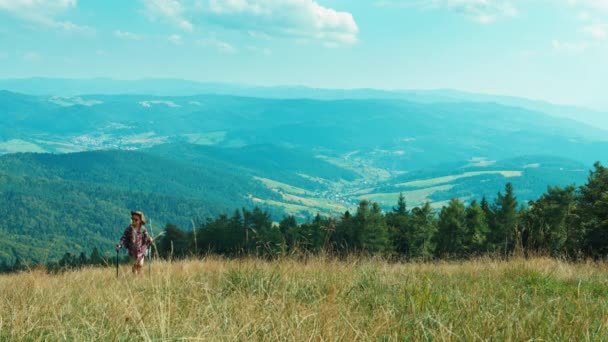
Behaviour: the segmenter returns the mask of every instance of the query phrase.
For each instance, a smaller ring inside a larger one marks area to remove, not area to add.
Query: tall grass
[[[135,277],[124,266],[118,279],[114,269],[94,268],[54,275],[38,270],[25,273],[0,276],[0,340],[176,340],[184,338],[207,340],[447,340],[608,340],[608,266],[603,263],[583,263],[573,264],[542,258],[504,262],[488,259],[460,262],[393,264],[380,260],[354,258],[346,261],[337,261],[320,257],[306,262],[287,259],[269,262],[255,259],[227,260],[212,258],[171,263],[160,262],[153,265],[151,274]]]

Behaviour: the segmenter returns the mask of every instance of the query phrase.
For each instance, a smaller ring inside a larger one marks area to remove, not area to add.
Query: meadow
[[[124,265],[117,278],[115,268],[89,268],[52,275],[40,270],[0,276],[0,340],[242,340],[272,340],[323,341],[382,340],[386,341],[419,340],[455,341],[498,340],[608,340],[608,264],[601,262],[570,263],[548,258],[518,259],[504,261],[485,258],[468,261],[393,263],[380,259],[352,258],[341,260],[319,257],[298,260],[291,258],[269,261],[257,259],[225,259],[209,257],[199,260],[153,263],[150,272],[135,278]]]

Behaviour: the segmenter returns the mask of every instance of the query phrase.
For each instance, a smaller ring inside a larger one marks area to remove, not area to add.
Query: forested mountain
[[[0,200],[1,204],[0,227],[10,237],[2,242],[11,248],[3,251],[3,255],[41,258],[56,257],[67,249],[83,250],[95,247],[105,250],[114,243],[120,233],[129,223],[129,210],[137,208],[145,209],[147,213],[158,225],[159,231],[166,222],[172,222],[183,227],[188,227],[209,217],[227,212],[235,207],[251,207],[250,194],[272,199],[278,196],[234,165],[229,165],[218,161],[196,167],[187,164],[135,151],[96,151],[60,155],[46,154],[11,154],[0,157]],[[27,251],[39,245],[41,240],[47,242],[45,252]]]
[[[580,185],[585,181],[591,164],[606,160],[608,145],[606,132],[575,121],[524,108],[479,101],[467,102],[457,98],[433,102],[431,97],[415,101],[397,97],[326,100],[245,97],[220,95],[163,96],[153,95],[83,95],[77,96],[27,95],[0,90],[0,187],[0,229],[5,237],[0,257],[10,261],[17,256],[40,260],[61,255],[65,250],[88,251],[94,246],[107,251],[127,223],[129,209],[142,208],[160,228],[169,222],[184,229],[239,208],[266,210],[275,223],[290,215],[298,222],[310,221],[317,214],[338,216],[357,207],[362,199],[377,203],[380,210],[392,210],[401,192],[411,206],[424,206],[427,201],[434,214],[455,197],[466,205],[483,197],[492,198],[510,182],[522,203],[539,198],[551,186]]]

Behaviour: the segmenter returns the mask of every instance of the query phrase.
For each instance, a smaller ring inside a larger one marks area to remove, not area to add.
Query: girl
[[[139,211],[132,211],[131,216],[132,224],[126,228],[116,248],[117,252],[124,246],[128,251],[130,259],[133,263],[132,270],[134,274],[139,274],[143,268],[145,253],[152,241],[146,230],[143,226],[146,222],[143,212]]]

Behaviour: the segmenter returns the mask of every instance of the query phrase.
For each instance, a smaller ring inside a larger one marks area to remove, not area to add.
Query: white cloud
[[[279,36],[300,39],[313,39],[334,44],[353,44],[358,41],[357,37],[359,29],[351,13],[338,11],[323,6],[313,0],[181,0],[145,0],[146,12],[152,18],[162,18],[175,24],[180,27],[189,31],[193,30],[196,24],[210,24],[249,34],[274,37]]]
[[[37,61],[41,59],[42,57],[38,52],[30,51],[23,53],[22,57],[23,57],[24,60],[29,61]]]
[[[592,24],[594,25],[589,25],[582,28],[581,27],[581,32],[582,32],[596,39],[601,40],[605,40],[608,36],[608,24]]]
[[[7,11],[13,13],[20,13],[24,15],[33,15],[42,14],[48,16],[52,16],[71,8],[75,8],[77,5],[77,0],[0,0],[0,10]]]
[[[141,36],[138,34],[132,32],[117,30],[115,30],[114,33],[115,36],[122,39],[135,40],[141,40]]]
[[[14,16],[24,20],[49,27],[77,33],[94,33],[95,31],[92,27],[79,25],[69,21],[57,21],[55,17],[77,6],[77,0],[0,0],[0,11],[7,12]]]
[[[251,30],[247,32],[250,37],[258,39],[267,40],[271,40],[272,38],[273,37],[265,33],[261,32],[253,31]]]
[[[207,47],[212,47],[216,49],[218,51],[222,53],[228,54],[232,54],[238,52],[238,50],[232,45],[226,42],[218,40],[214,38],[208,38],[206,39],[202,39],[197,42],[200,46]]]
[[[79,97],[70,97],[54,96],[49,98],[49,102],[57,104],[61,106],[68,107],[76,105],[80,105],[89,107],[101,104],[103,103],[103,101],[95,100],[86,100]]]
[[[493,23],[495,21],[500,17],[514,17],[518,15],[518,11],[511,1],[497,0],[432,0],[431,2],[438,6],[446,7],[456,11],[461,12],[466,16],[480,23],[485,24]]]
[[[151,19],[166,19],[185,31],[193,31],[193,26],[191,22],[185,18],[185,8],[178,0],[144,0],[145,11]]]
[[[168,107],[176,108],[181,106],[177,104],[172,101],[162,100],[150,100],[148,101],[140,101],[139,104],[144,107],[150,108],[154,105],[164,105]]]
[[[579,43],[571,42],[566,42],[554,39],[552,42],[552,46],[554,50],[561,52],[572,53],[580,53],[585,51],[589,46],[587,43],[583,42],[577,42]]]
[[[252,52],[268,56],[272,55],[272,50],[269,48],[261,48],[254,46],[247,46],[246,49]]]
[[[167,38],[169,42],[170,42],[176,45],[182,45],[183,43],[182,37],[181,36],[176,34],[172,34]]]
[[[578,13],[577,18],[578,19],[582,21],[587,21],[591,19],[591,14],[587,11],[582,11]]]
[[[92,34],[96,32],[96,30],[92,27],[84,25],[78,25],[73,23],[69,21],[64,21],[62,22],[56,22],[50,23],[50,26],[56,28],[62,29],[66,31],[77,33],[88,34]]]
[[[561,0],[561,3],[565,3],[571,6],[583,8],[589,15],[589,11],[593,10],[608,11],[608,0]]]
[[[375,2],[375,6],[385,7],[402,6],[423,8],[431,10],[446,9],[459,13],[471,20],[483,24],[490,24],[495,22],[502,17],[514,17],[518,15],[518,10],[515,6],[512,1],[502,0],[379,0]]]
[[[586,3],[589,7],[596,8],[596,9],[608,11],[608,0],[585,0],[587,1],[582,0],[581,2]]]
[[[527,49],[521,49],[523,50],[515,51],[513,54],[514,57],[525,60],[528,59],[535,57],[538,54],[535,51]]]

